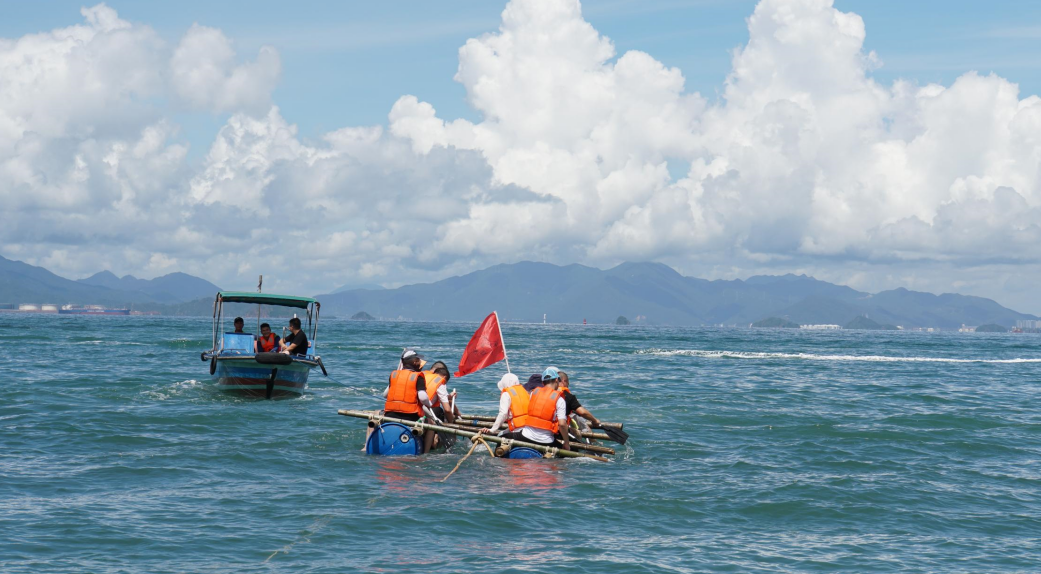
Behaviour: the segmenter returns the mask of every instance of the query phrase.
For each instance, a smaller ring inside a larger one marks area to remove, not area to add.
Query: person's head
[[[268,323],[264,323],[260,325],[260,331],[262,336],[267,337],[271,332],[270,326]]]
[[[243,331],[244,325],[244,319],[241,317],[236,317],[234,320],[234,327],[236,332],[240,332]]]
[[[562,371],[558,371],[559,379],[559,387],[563,389],[569,389],[569,377],[567,373]]]
[[[441,361],[436,361],[432,366],[430,370],[436,374],[444,377],[446,382],[450,380],[451,376],[446,364]]]
[[[560,380],[558,368],[550,366],[544,371],[542,377],[542,381],[544,385],[556,389]]]
[[[401,361],[404,367],[413,370],[418,370],[422,365],[422,361],[423,357],[417,353],[414,349],[406,348],[401,355]]]
[[[500,391],[504,391],[508,388],[519,384],[519,380],[517,376],[511,373],[507,373],[500,379],[498,383],[498,387]]]
[[[291,330],[295,333],[301,329],[301,323],[300,318],[294,317],[289,320],[289,326]]]

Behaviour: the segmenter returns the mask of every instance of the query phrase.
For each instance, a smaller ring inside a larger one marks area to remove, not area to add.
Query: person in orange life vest
[[[255,351],[259,353],[262,352],[279,352],[281,349],[281,340],[276,334],[272,333],[268,323],[263,323],[260,327],[260,335],[255,342]]]
[[[560,380],[558,370],[554,367],[549,367],[544,372],[542,378],[544,385],[528,394],[520,384],[513,384],[505,389],[500,398],[500,412],[491,429],[481,429],[481,432],[496,432],[509,415],[509,432],[499,435],[504,438],[558,447],[570,450],[570,440],[568,434],[565,402],[558,388]],[[561,442],[557,441],[554,434],[560,432]],[[505,384],[518,380],[514,377]],[[503,412],[504,405],[508,413]]]
[[[600,428],[600,421],[587,409],[581,405],[577,398],[570,392],[569,385],[569,377],[567,373],[559,370],[560,385],[559,389],[564,397],[567,417],[571,418],[574,413],[589,421],[592,428]]]
[[[417,421],[424,415],[424,408],[430,401],[426,391],[425,373],[421,370],[426,361],[414,349],[408,348],[403,351],[400,361],[402,367],[392,372],[389,378],[389,383],[383,394],[386,399],[383,412],[391,417],[409,421]],[[428,452],[433,444],[435,432],[431,430],[424,432],[424,453]]]
[[[453,424],[458,412],[458,407],[449,409],[454,393],[450,394],[447,389],[447,383],[451,377],[447,367],[441,360],[433,363],[430,369],[423,371],[424,376],[426,400],[423,401],[424,409],[432,419],[439,421],[443,420]]]

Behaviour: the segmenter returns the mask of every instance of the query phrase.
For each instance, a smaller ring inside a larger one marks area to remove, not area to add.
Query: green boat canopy
[[[220,291],[217,296],[225,302],[246,303],[291,307],[305,309],[312,303],[318,303],[314,298],[274,294],[231,291]]]

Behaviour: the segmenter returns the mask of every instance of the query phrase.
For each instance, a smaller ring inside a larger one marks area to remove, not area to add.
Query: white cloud
[[[277,82],[281,68],[280,58],[276,50],[267,46],[261,47],[255,61],[237,65],[231,41],[218,29],[194,24],[185,34],[174,51],[170,63],[172,90],[186,103],[195,108],[220,112],[244,110],[257,114],[263,114],[270,105],[270,94]]]
[[[955,283],[988,295],[1025,292],[1011,271],[1040,260],[1041,98],[1021,97],[1014,82],[968,71],[950,86],[876,82],[870,74],[883,60],[862,48],[867,33],[860,16],[835,9],[830,0],[762,0],[749,20],[749,43],[737,50],[718,104],[686,91],[682,73],[637,50],[618,55],[612,43],[583,19],[577,0],[514,0],[507,4],[499,30],[467,41],[459,52],[458,80],[482,120],[445,119],[419,97],[404,95],[389,109],[388,126],[345,127],[305,143],[270,98],[281,68],[277,51],[263,47],[253,61],[241,62],[222,31],[194,24],[173,48],[166,46],[149,27],[124,21],[105,5],[83,10],[84,24],[0,42],[0,219],[5,255],[54,264],[62,272],[82,275],[108,266],[125,273],[179,267],[234,286],[238,273],[292,264],[299,276],[270,279],[288,289],[365,280],[395,284],[430,279],[495,263],[529,258],[608,265],[626,259],[661,259],[692,272],[725,278],[766,271],[800,271],[876,289],[907,282],[941,290]],[[200,166],[190,165],[172,116],[182,108],[231,113]],[[674,181],[668,165],[690,165],[687,175]]]

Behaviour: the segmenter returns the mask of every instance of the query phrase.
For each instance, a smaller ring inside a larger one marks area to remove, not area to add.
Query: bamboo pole
[[[601,454],[615,455],[616,453],[614,449],[597,445],[591,445],[575,441],[571,441],[571,450],[581,450]],[[470,425],[465,425],[446,423],[441,423],[441,425],[450,428],[455,428],[461,430],[468,430],[468,428],[474,428]],[[491,428],[490,427],[480,427],[483,428]]]
[[[485,422],[494,422],[497,418],[493,416],[475,416],[468,416],[462,417],[471,420],[475,420]],[[612,428],[623,429],[623,423],[617,423],[601,422],[601,427],[608,427]]]
[[[456,420],[461,422],[456,424],[462,424],[466,426],[471,426],[481,428],[491,428],[495,423],[478,420],[473,418],[457,417]],[[571,429],[571,434],[578,432],[581,437],[585,438],[616,442],[610,436],[605,433],[601,433],[585,431],[577,431]]]
[[[480,434],[437,425],[433,425],[393,418],[370,411],[360,411],[345,409],[336,411],[341,415],[364,419],[378,424],[383,421],[396,422],[422,432],[429,430],[451,434],[467,438],[471,438]],[[610,462],[606,458],[594,455],[549,447],[535,443],[514,440],[510,441],[488,434],[481,435],[486,441],[498,444],[509,442],[514,446],[529,447],[542,453],[567,458],[587,458],[604,462]]]

